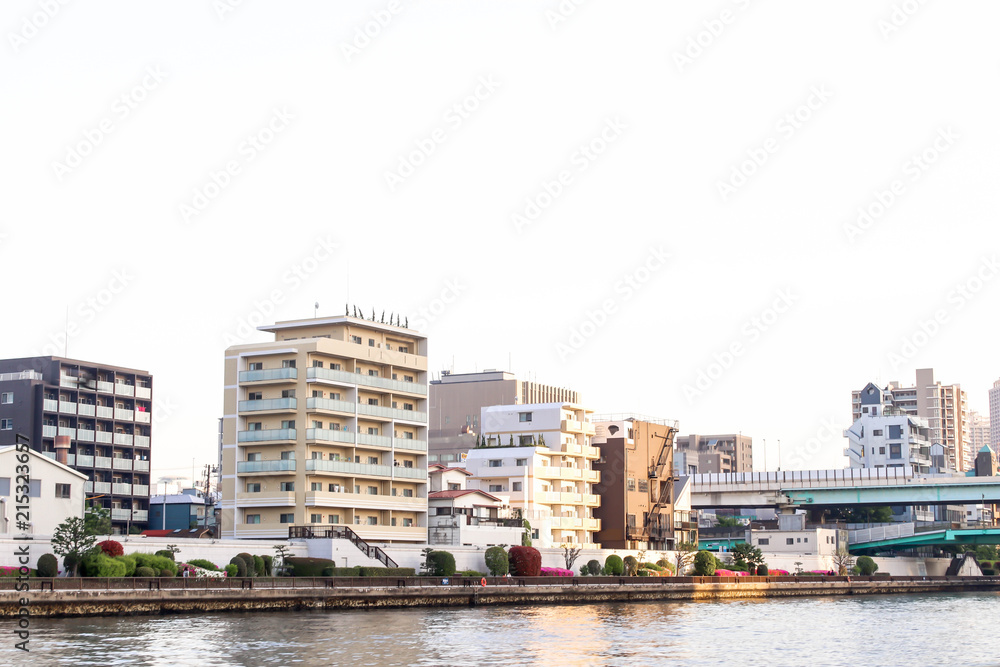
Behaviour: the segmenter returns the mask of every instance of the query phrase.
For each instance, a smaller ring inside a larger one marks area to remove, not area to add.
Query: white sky
[[[404,2],[377,35],[348,58],[344,47],[390,2],[67,2],[47,18],[40,2],[5,0],[0,11],[0,146],[0,264],[4,278],[2,357],[60,352],[67,307],[74,327],[69,356],[150,370],[161,404],[154,433],[154,478],[190,475],[191,463],[214,463],[225,346],[234,340],[267,340],[267,334],[240,335],[240,322],[295,318],[341,314],[347,299],[366,310],[401,312],[431,338],[431,369],[509,368],[526,378],[577,389],[596,412],[634,411],[681,420],[681,433],[746,432],[754,437],[757,461],[775,469],[780,438],[784,468],[840,467],[852,391],[870,380],[914,382],[914,368],[933,367],[939,380],[962,383],[973,408],[986,411],[988,388],[997,377],[997,271],[988,263],[997,249],[1000,42],[995,39],[1000,7],[993,2],[929,3],[907,16],[891,2],[582,2],[566,20],[555,21],[558,2]],[[200,211],[183,211],[230,161],[239,169]],[[384,175],[428,141],[435,148],[412,173],[390,185]],[[888,208],[867,227],[845,231],[883,190]],[[724,371],[709,366],[735,343],[743,345]],[[747,162],[745,182],[731,181],[733,170],[755,154],[761,167]],[[519,225],[530,197],[545,209]],[[465,117],[451,108],[476,93]],[[921,169],[911,159],[926,152],[934,162]],[[953,290],[973,280],[968,300]],[[940,320],[925,338],[919,322]]]

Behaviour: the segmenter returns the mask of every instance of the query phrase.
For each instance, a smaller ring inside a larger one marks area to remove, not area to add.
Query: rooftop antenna
[[[68,358],[68,341],[69,337],[68,333],[69,325],[69,307],[67,304],[66,311],[66,324],[64,342],[64,357]]]
[[[780,439],[778,439],[778,471],[782,470],[781,469],[780,456],[781,452],[780,443]]]
[[[315,301],[314,306],[314,319],[318,317],[318,313],[319,303]]]

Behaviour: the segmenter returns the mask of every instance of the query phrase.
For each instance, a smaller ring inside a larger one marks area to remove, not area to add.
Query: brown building
[[[600,457],[592,466],[600,473],[600,482],[593,487],[600,500],[600,507],[594,509],[594,516],[599,519],[601,528],[594,537],[604,548],[668,550],[674,547],[673,516],[673,441],[678,428],[675,420],[656,420],[636,415],[603,415],[594,417],[596,432],[591,444],[599,449]]]

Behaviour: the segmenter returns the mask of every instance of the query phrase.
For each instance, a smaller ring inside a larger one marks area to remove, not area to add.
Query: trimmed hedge
[[[124,576],[129,577],[134,576],[135,571],[137,568],[137,562],[133,555],[123,555],[116,558],[116,560],[123,562],[126,566],[126,571]]]
[[[109,557],[101,552],[85,557],[81,563],[81,572],[84,577],[104,577],[108,578],[117,577],[124,577],[127,570],[126,563]]]
[[[252,556],[254,568],[254,572],[255,576],[262,577],[265,573],[265,566],[263,558],[259,556],[255,555]]]
[[[247,577],[247,571],[246,562],[242,558],[238,556],[234,556],[229,563],[237,568],[236,576],[241,577]]]
[[[715,572],[717,568],[716,564],[718,559],[710,552],[702,550],[695,555],[694,562],[695,574],[698,576],[712,576]]]
[[[878,570],[878,566],[870,556],[859,556],[856,561],[856,565],[860,571],[860,574],[866,576],[871,576]]]
[[[592,576],[596,576],[601,574],[603,568],[598,560],[593,559],[589,560],[586,566],[588,573]]]
[[[628,555],[623,560],[624,572],[626,576],[634,576],[638,568],[638,561],[634,556]]]
[[[427,560],[430,565],[431,574],[434,576],[450,576],[455,574],[456,570],[456,565],[454,556],[450,552],[437,550],[429,552]]]
[[[176,576],[176,571],[169,569],[163,569],[160,573],[159,577],[167,578],[171,578]]]
[[[539,551],[532,547],[516,546],[512,546],[509,551],[510,571],[515,576],[540,576],[541,566],[541,555]]]
[[[289,569],[291,576],[303,576],[308,577],[331,576],[324,574],[324,569],[331,568],[334,570],[341,569],[351,569],[349,568],[338,568],[335,561],[328,559],[301,557],[292,557],[290,556],[285,558],[284,563]],[[346,576],[344,575],[333,575],[336,576]]]
[[[167,558],[172,561],[174,560],[174,555],[172,551],[167,549],[157,550],[154,555],[163,557]]]
[[[485,564],[492,576],[505,576],[509,571],[509,559],[505,550],[498,546],[488,547],[485,553]]]
[[[155,571],[148,567],[138,567],[135,571],[135,577],[153,577],[157,576]]]
[[[124,554],[123,546],[118,542],[114,540],[106,540],[97,544],[97,545],[105,555],[113,558]]]
[[[380,577],[403,576],[415,576],[415,568],[398,568],[362,566],[358,568],[358,576],[365,577]]]
[[[219,567],[210,561],[203,559],[194,559],[187,561],[189,565],[212,571],[219,571]]]
[[[237,565],[230,563],[225,566],[224,570],[228,578],[229,577],[233,577],[237,576],[238,570]]]
[[[614,554],[611,554],[606,559],[604,569],[608,576],[621,576],[624,572],[624,564],[622,558]]]
[[[53,554],[47,553],[39,557],[37,564],[37,573],[39,577],[54,577],[58,576],[58,560]]]
[[[148,567],[157,572],[159,572],[165,569],[170,569],[176,573],[178,567],[177,563],[171,559],[161,555],[139,552],[128,555],[135,559],[136,567]]]
[[[262,558],[264,562],[264,575],[268,577],[273,576],[273,557],[269,555],[263,555]]]

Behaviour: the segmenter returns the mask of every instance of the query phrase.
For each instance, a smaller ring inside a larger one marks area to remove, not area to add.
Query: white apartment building
[[[976,411],[970,411],[969,416],[969,436],[970,448],[972,452],[977,453],[985,446],[991,449],[996,453],[991,444],[990,420]]]
[[[600,474],[591,467],[600,452],[590,444],[596,429],[590,421],[591,412],[575,403],[553,403],[492,406],[481,409],[482,445],[469,452],[466,467],[472,475],[467,482],[468,488],[476,488],[502,498],[531,523],[534,544],[544,547],[573,543],[595,548],[594,535],[600,528],[600,521],[592,515],[600,500],[593,490]]]
[[[15,473],[20,465],[15,444],[0,448],[0,535],[9,537],[27,532],[33,535],[51,536],[59,524],[70,518],[83,518],[85,498],[84,486],[88,479],[86,475],[33,450],[28,451],[29,485],[28,501],[30,521],[27,531],[18,527],[16,514],[17,482]]]
[[[990,432],[990,441],[991,449],[998,454],[1000,454],[1000,379],[998,379],[989,390],[989,406]]]
[[[930,429],[926,422],[919,418],[903,414],[869,414],[860,418],[849,428],[843,432],[849,443],[843,454],[848,457],[850,468],[896,468],[911,466],[916,472],[929,473],[932,465],[931,454]]]

